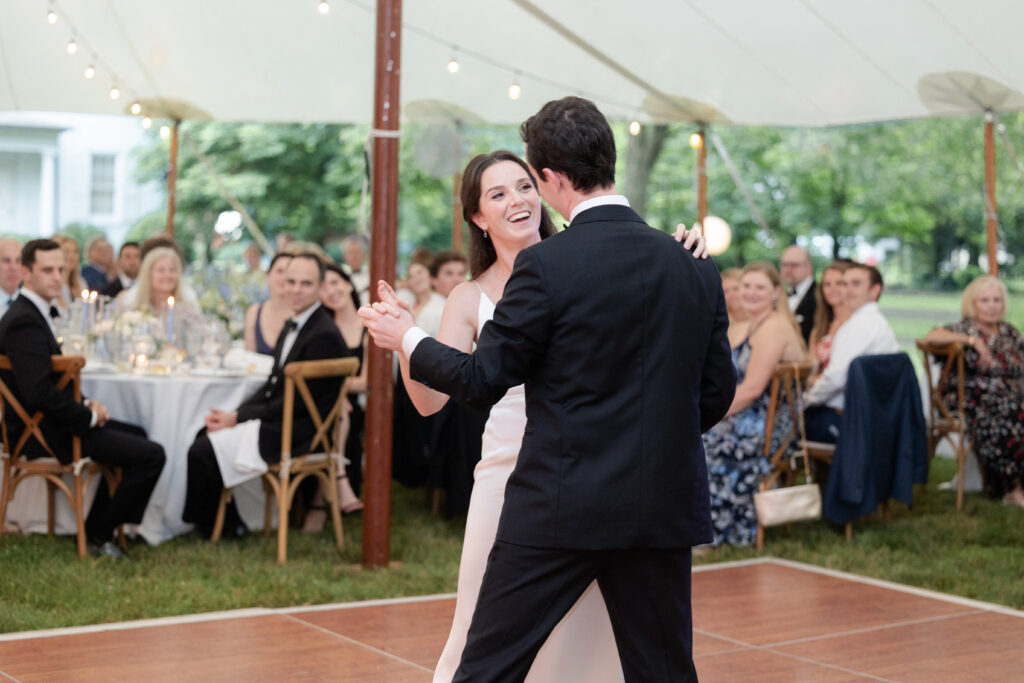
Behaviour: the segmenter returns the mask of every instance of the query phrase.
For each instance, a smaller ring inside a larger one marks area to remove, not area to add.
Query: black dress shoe
[[[108,557],[115,559],[122,559],[126,560],[130,559],[127,554],[123,551],[119,545],[112,541],[108,541],[101,544],[87,544],[87,551],[90,556],[99,558]]]

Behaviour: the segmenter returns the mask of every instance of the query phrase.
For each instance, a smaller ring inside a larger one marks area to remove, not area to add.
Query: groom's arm
[[[532,251],[526,248],[517,256],[513,272],[498,303],[492,320],[485,324],[480,332],[476,350],[471,355],[457,350],[428,337],[422,339],[410,354],[410,374],[412,378],[463,403],[477,407],[488,408],[499,400],[510,387],[523,383],[531,368],[546,346],[550,329],[550,294],[546,288],[543,270]]]
[[[736,383],[736,371],[732,360],[731,347],[727,335],[729,323],[725,299],[717,273],[708,285],[711,291],[715,307],[714,320],[709,345],[702,372],[700,406],[701,431],[705,432],[719,422],[726,414],[734,398]]]

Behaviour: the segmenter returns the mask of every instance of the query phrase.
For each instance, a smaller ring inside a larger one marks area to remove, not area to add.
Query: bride
[[[472,158],[464,171],[461,198],[464,217],[470,228],[470,269],[473,279],[454,288],[446,301],[437,340],[458,350],[469,352],[500,298],[519,252],[556,232],[546,211],[542,207],[535,180],[522,160],[510,151],[497,151]],[[489,553],[495,539],[507,479],[514,468],[526,423],[524,386],[512,387],[492,408],[483,433],[481,459],[475,469],[460,566],[456,606],[451,632],[434,674],[434,683],[450,683],[459,665]],[[594,682],[623,680],[613,633],[601,593],[595,581],[553,631],[538,654],[526,680],[532,683],[578,680]],[[401,372],[411,400],[420,413],[427,416],[441,410],[449,397],[410,379],[408,359],[399,352]],[[379,286],[380,300],[397,304],[393,289],[383,282]],[[687,247],[697,240],[697,252],[705,247],[694,231],[688,235]],[[677,230],[677,240],[688,234]]]

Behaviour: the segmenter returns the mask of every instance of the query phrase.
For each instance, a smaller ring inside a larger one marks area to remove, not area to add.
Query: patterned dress
[[[1024,338],[1010,323],[998,322],[996,335],[987,335],[969,318],[944,327],[954,333],[979,337],[988,347],[995,363],[988,367],[979,367],[979,353],[971,348],[965,349],[965,407],[968,435],[982,470],[986,494],[999,499],[1024,482],[1024,399],[1022,379],[1024,375]],[[943,389],[946,402],[953,409],[956,404],[956,379],[954,375]]]
[[[763,451],[765,426],[769,400],[768,389],[743,410],[723,420],[702,436],[710,482],[711,513],[715,545],[749,546],[755,543],[757,522],[753,498],[761,479],[771,471],[771,466]],[[789,409],[781,405],[777,408],[775,430],[773,434],[773,453],[790,429],[792,422]],[[733,350],[733,360],[737,370],[737,382],[743,382],[751,354],[749,337]]]

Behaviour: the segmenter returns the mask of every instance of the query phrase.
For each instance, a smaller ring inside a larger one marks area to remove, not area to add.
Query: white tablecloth
[[[139,534],[149,543],[157,544],[192,529],[182,519],[187,479],[187,452],[196,434],[203,427],[203,418],[212,407],[232,410],[265,381],[263,377],[241,377],[139,376],[116,374],[82,374],[83,394],[106,405],[113,419],[140,426],[146,430],[150,439],[164,446],[167,461],[150,499],[141,524],[129,530]],[[8,510],[8,520],[18,523],[24,532],[46,533],[45,483],[39,478],[32,477],[21,484]],[[235,489],[235,499],[241,516],[251,530],[262,529],[264,494],[258,478]],[[74,534],[74,518],[65,498],[58,492],[57,529],[59,533]],[[98,481],[93,481],[86,499],[87,510]]]

